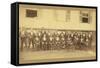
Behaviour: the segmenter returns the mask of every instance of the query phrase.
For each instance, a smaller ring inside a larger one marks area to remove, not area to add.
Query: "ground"
[[[34,51],[30,50],[32,51],[28,50],[23,50],[25,51],[21,51],[19,57],[19,63],[33,63],[46,62],[50,62],[55,61],[53,62],[58,61],[68,61],[83,60],[87,60],[96,59],[96,55],[95,51],[87,50],[55,50],[49,51],[51,50],[47,51]]]

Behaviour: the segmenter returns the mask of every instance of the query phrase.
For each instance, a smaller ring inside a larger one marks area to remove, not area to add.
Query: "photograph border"
[[[82,62],[97,61],[98,56],[97,58],[98,55],[97,54],[98,47],[97,49],[97,44],[98,42],[97,41],[98,37],[97,32],[98,34],[97,30],[98,32],[97,25],[98,27],[97,22],[97,14],[98,16],[97,12],[98,10],[97,9],[99,9],[95,6],[83,6],[69,5],[55,4],[40,3],[36,3],[22,2],[14,2],[16,3],[12,3],[11,6],[11,64],[18,66],[27,65],[34,65],[49,64],[54,64],[63,63],[67,63]],[[51,6],[64,7],[68,7],[83,8],[91,8],[96,9],[96,55],[96,59],[92,60],[84,60],[70,61],[65,61],[53,62],[49,62],[35,63],[31,63],[19,64],[19,4],[30,5],[36,5],[47,6]]]

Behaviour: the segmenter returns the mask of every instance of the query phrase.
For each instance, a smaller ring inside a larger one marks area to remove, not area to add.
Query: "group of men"
[[[20,31],[19,34],[20,50],[23,51],[25,49],[31,50],[31,49],[35,51],[44,50],[54,50],[69,49],[82,49],[91,48],[91,45],[93,37],[92,38],[93,33],[91,32],[74,31],[58,30],[52,30],[54,31],[50,30],[35,30],[28,32],[30,31],[25,30],[24,31]]]

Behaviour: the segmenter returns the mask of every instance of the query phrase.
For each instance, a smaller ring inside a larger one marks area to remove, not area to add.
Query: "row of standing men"
[[[19,37],[20,41],[20,50],[23,51],[25,49],[30,49],[28,50],[32,49],[37,51],[42,50],[54,50],[69,49],[82,49],[80,50],[84,49],[91,48],[92,38],[92,32],[80,32],[66,31],[56,31],[52,32],[51,30],[51,32],[47,31],[42,31],[44,30],[38,31],[34,30],[33,32],[31,31],[32,32],[24,31],[20,31]]]

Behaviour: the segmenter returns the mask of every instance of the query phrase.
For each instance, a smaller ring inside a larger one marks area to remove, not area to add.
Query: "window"
[[[66,14],[66,22],[70,21],[70,10],[67,10],[65,16]]]
[[[88,11],[81,11],[80,14],[81,22],[84,23],[90,23],[90,12]]]
[[[26,17],[37,17],[37,10],[34,10],[26,9]]]
[[[55,15],[56,21],[67,22],[70,20],[70,10],[55,10]]]

